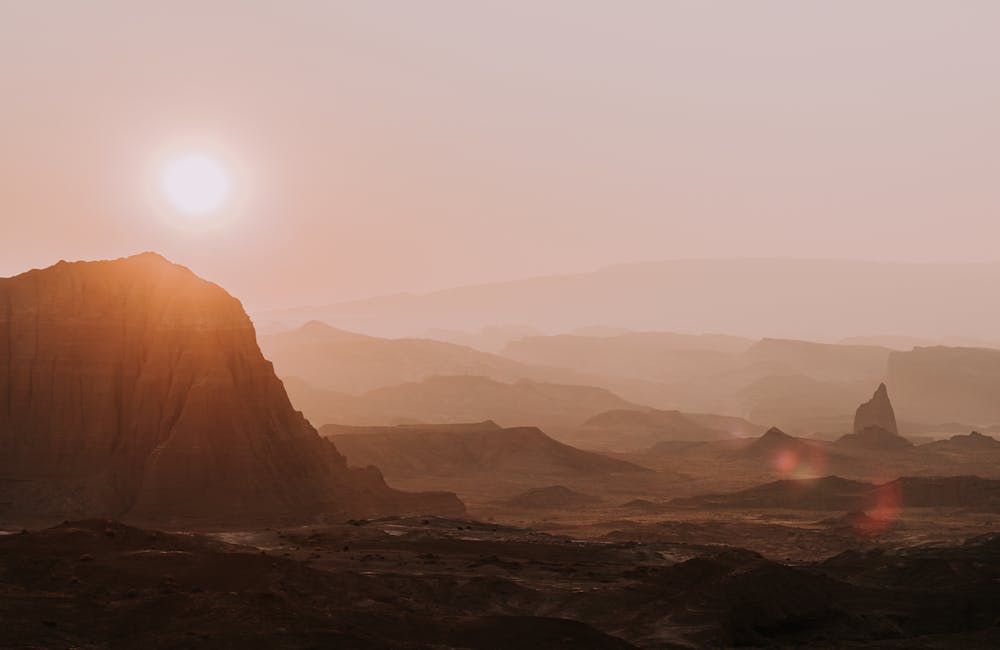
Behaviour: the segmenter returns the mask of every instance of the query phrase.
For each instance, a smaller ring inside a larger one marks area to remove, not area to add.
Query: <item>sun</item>
[[[190,153],[170,159],[164,166],[161,175],[161,188],[166,199],[176,210],[193,217],[204,217],[214,214],[224,207],[230,197],[232,186],[229,171],[218,159],[203,153]]]

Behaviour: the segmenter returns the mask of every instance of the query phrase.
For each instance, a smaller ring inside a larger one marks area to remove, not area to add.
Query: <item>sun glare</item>
[[[195,217],[203,217],[213,214],[225,205],[231,193],[231,182],[228,170],[216,159],[205,154],[195,153],[171,159],[163,169],[161,179],[162,190],[169,203],[180,212]]]

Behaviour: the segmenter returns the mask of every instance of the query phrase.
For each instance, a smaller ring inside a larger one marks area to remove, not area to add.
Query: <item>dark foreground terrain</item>
[[[974,535],[961,542],[940,539],[899,547],[902,537],[850,542],[856,547],[823,560],[779,562],[752,551],[706,542],[706,524],[688,524],[643,542],[619,541],[613,532],[578,537],[470,520],[430,518],[393,518],[297,528],[205,534],[157,532],[103,520],[74,521],[51,528],[0,536],[0,647],[7,648],[253,648],[262,647],[527,648],[568,647],[574,648],[779,646],[812,647],[996,647],[1000,640],[1000,534]],[[742,531],[748,539],[774,532],[747,524]]]

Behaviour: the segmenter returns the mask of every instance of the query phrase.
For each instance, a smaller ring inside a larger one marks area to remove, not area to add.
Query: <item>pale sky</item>
[[[252,310],[597,268],[618,262],[693,257],[785,257],[977,261],[1000,260],[1000,2],[947,0],[625,1],[212,1],[184,2],[0,0],[0,277],[65,259],[109,258],[153,249],[226,287]],[[163,202],[155,179],[171,154],[207,151],[225,162],[235,186],[224,217],[208,229],[191,228]]]

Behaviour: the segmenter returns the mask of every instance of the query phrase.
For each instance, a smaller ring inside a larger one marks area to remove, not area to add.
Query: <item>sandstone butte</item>
[[[344,457],[291,405],[282,384],[259,349],[253,326],[239,301],[217,286],[151,252],[112,261],[61,263],[0,280],[0,516],[7,518],[108,516],[143,520],[205,518],[213,520],[292,519],[325,515],[348,516],[407,513],[459,514],[465,508],[452,493],[410,494],[387,488],[377,468],[349,468]]]
[[[860,405],[856,411],[853,429],[854,433],[859,434],[870,428],[876,428],[898,436],[898,430],[893,408],[889,398],[885,383],[881,383],[878,387],[870,400]]]

